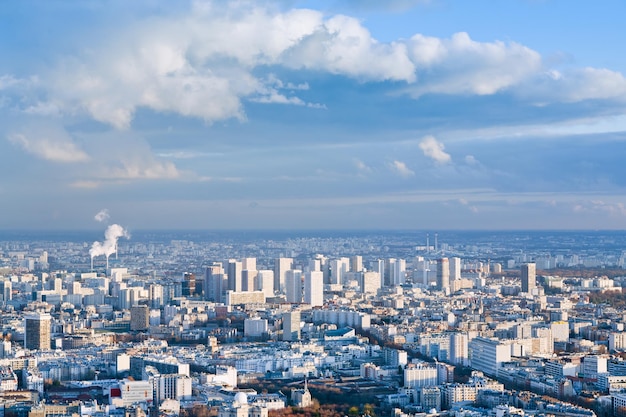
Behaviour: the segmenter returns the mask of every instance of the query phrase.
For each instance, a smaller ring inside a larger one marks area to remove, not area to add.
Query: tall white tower
[[[312,307],[323,306],[324,297],[323,290],[324,283],[323,282],[323,273],[320,271],[310,271],[305,273],[304,284],[304,302],[311,305]]]
[[[286,281],[285,285],[286,289],[286,301],[290,303],[301,303],[303,298],[302,283],[302,270],[289,270],[286,274]]]

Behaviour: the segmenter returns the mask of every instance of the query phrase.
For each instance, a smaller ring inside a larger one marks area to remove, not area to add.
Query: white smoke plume
[[[102,255],[108,257],[116,252],[118,239],[122,237],[129,239],[130,235],[123,227],[117,224],[113,224],[108,226],[105,232],[105,238],[104,242],[97,241],[93,243],[89,253],[92,258]]]
[[[94,219],[99,222],[102,222],[107,220],[111,217],[110,216],[108,209],[101,209],[94,217]]]

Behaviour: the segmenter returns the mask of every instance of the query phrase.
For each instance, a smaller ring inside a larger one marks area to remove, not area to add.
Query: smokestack
[[[109,225],[105,232],[105,238],[104,242],[97,241],[93,243],[89,252],[92,257],[103,255],[107,257],[107,269],[108,267],[108,257],[115,252],[117,257],[117,242],[120,237],[130,238],[129,233],[121,226],[117,224]]]
[[[429,252],[430,252],[429,239],[429,235],[427,232],[426,241],[426,251]]]
[[[93,272],[93,258],[94,260],[93,256],[90,256],[91,262],[91,272]]]
[[[434,249],[436,253],[438,249],[438,235],[436,232],[435,234]]]

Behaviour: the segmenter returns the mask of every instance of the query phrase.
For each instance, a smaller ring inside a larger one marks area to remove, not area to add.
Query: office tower
[[[175,287],[174,283],[170,282],[163,284],[163,302],[164,306],[167,306],[175,297]]]
[[[286,273],[293,268],[293,258],[278,258],[275,260],[274,271],[274,290],[276,291],[285,292],[285,287]]]
[[[309,304],[313,307],[319,306],[323,306],[323,297],[324,299],[323,288],[324,285],[323,280],[323,273],[320,271],[310,271],[305,273],[304,284],[304,303]]]
[[[429,262],[421,256],[416,256],[413,260],[413,283],[424,287],[428,287],[429,285],[428,275],[429,271]]]
[[[284,312],[282,316],[283,322],[283,341],[295,341],[300,340],[300,312],[298,311]]]
[[[450,280],[460,280],[461,278],[461,259],[458,257],[453,257],[451,258],[450,259]]]
[[[213,263],[213,265],[208,266],[205,271],[204,288],[204,299],[208,301],[219,302],[224,302],[223,293],[224,295],[227,289],[227,279],[223,267],[221,263]]]
[[[227,272],[228,278],[228,290],[239,292],[241,292],[243,287],[242,282],[242,262],[237,261],[234,259],[230,259],[228,262]]]
[[[130,308],[131,321],[130,322],[130,331],[146,331],[149,327],[149,310],[148,306],[144,305],[135,305]]]
[[[437,289],[443,291],[450,288],[450,273],[449,262],[448,258],[441,258],[437,260],[437,276],[436,274],[437,282]]]
[[[406,261],[403,259],[390,258],[384,261],[379,260],[380,264],[378,264],[383,266],[383,286],[387,287],[391,287],[404,284],[406,280]]]
[[[302,270],[289,270],[286,274],[285,290],[286,294],[286,301],[290,303],[302,303]]]
[[[182,296],[187,297],[193,297],[196,292],[196,278],[195,274],[186,271],[183,275],[183,280],[181,284]]]
[[[406,261],[403,259],[398,259],[390,258],[386,264],[386,268],[388,273],[388,281],[390,286],[394,286],[403,285],[406,280]]]
[[[34,313],[25,316],[24,341],[24,346],[26,349],[37,350],[49,350],[51,346],[51,316],[46,313]]]
[[[355,272],[361,272],[363,269],[363,263],[362,256],[358,255],[350,257],[350,271]]]
[[[257,265],[256,258],[243,258],[241,262],[242,262],[242,269],[245,270],[257,270]]]
[[[255,285],[254,284],[256,280],[258,273],[258,271],[254,270],[250,270],[244,269],[242,272],[242,291],[254,291],[255,289]]]
[[[323,273],[323,277],[324,281],[325,284],[330,283],[330,265],[329,260],[327,257],[318,254],[316,257],[320,262],[320,269]]]
[[[158,309],[164,305],[164,295],[163,286],[158,284],[150,284],[149,289],[149,295],[150,307],[154,309]]]
[[[349,258],[342,257],[344,258],[335,259],[331,260],[330,265],[330,284],[338,285],[339,284],[343,284],[345,274],[348,272],[350,263]]]
[[[452,364],[466,366],[468,361],[468,335],[465,333],[458,333],[450,333],[450,355],[449,360]]]
[[[361,279],[360,286],[361,292],[368,294],[376,294],[381,287],[382,286],[381,277],[379,273],[374,271],[361,272]]]
[[[536,263],[528,263],[521,266],[521,291],[526,293],[530,293],[536,286]]]
[[[255,290],[264,292],[266,298],[273,297],[274,295],[274,271],[268,270],[261,270],[257,272]]]
[[[374,261],[372,265],[372,269],[371,270],[375,272],[378,272],[381,278],[381,285],[385,286],[384,285],[385,269],[385,262],[383,259],[379,259],[375,261]]]
[[[61,294],[62,292],[63,280],[60,278],[55,278],[53,281],[53,291],[57,294]]]
[[[321,260],[319,259],[310,259],[308,265],[308,270],[311,271],[321,271]]]
[[[3,279],[5,280],[0,280],[0,303],[5,303],[11,300],[12,300],[12,282],[9,280]]]

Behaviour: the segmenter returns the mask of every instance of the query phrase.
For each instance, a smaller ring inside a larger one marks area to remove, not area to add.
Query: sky
[[[0,4],[0,229],[75,230],[98,228],[97,214],[106,209],[107,219],[131,230],[152,229],[626,229],[626,58],[624,54],[626,2],[569,0],[249,0],[225,1],[25,0]]]

